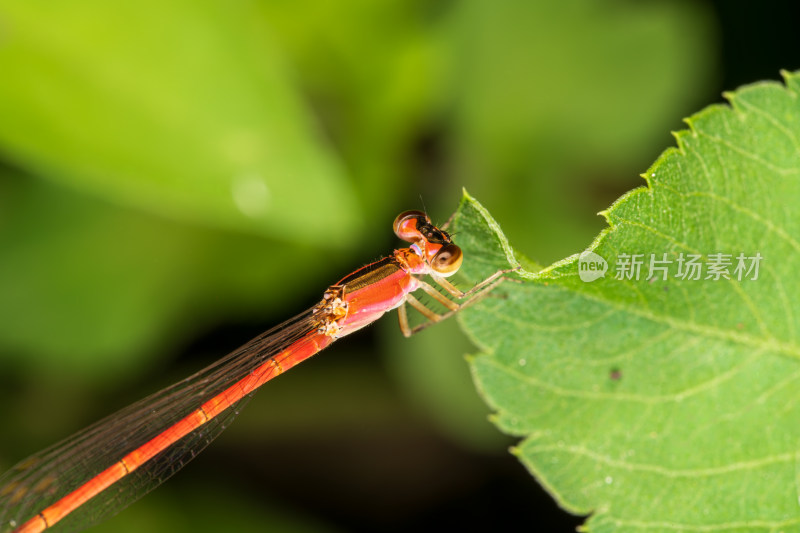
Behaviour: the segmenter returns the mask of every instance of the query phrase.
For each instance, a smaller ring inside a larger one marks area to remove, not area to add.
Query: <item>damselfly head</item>
[[[413,243],[420,254],[428,263],[433,271],[442,276],[448,276],[454,274],[460,267],[463,255],[459,247],[453,244],[449,234],[435,226],[424,212],[416,210],[402,212],[395,220],[393,227],[396,234],[400,239]]]

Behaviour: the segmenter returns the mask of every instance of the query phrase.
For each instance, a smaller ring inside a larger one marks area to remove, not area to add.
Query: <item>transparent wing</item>
[[[319,327],[319,320],[313,308],[262,334],[203,370],[104,419],[76,434],[20,462],[0,477],[0,532],[11,531],[118,461],[126,454],[152,439],[195,410],[204,402],[235,384],[261,365],[291,346],[302,342]],[[245,396],[220,414],[177,441],[145,463],[91,499],[55,525],[57,531],[70,531],[84,529],[113,515],[158,486],[192,459],[226,428],[250,398]]]

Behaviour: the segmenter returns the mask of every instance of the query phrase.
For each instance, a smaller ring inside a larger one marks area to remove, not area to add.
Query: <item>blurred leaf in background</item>
[[[269,30],[251,2],[105,2],[86,0],[79,2],[10,1],[3,4],[3,45],[0,57],[5,81],[0,87],[0,141],[13,160],[47,178],[128,206],[192,222],[305,242],[345,243],[361,224],[354,191],[345,178],[338,160],[324,142],[293,86],[279,51],[271,42]],[[330,205],[338,206],[337,231],[329,233]]]
[[[299,246],[350,246],[363,227],[354,189],[345,178],[340,162],[323,139],[298,94],[261,17],[256,17],[252,2],[102,3],[4,2],[0,14],[2,29],[0,103],[0,145],[7,157],[26,177],[6,175],[2,234],[4,299],[0,314],[4,352],[36,365],[35,357],[63,368],[101,371],[152,352],[187,311],[195,319],[219,320],[219,312],[263,298],[269,285],[276,303],[301,282],[313,258]],[[47,179],[61,187],[33,183],[30,175]],[[217,315],[194,312],[214,304]],[[276,278],[288,281],[274,288]]]
[[[635,176],[671,141],[668,130],[680,126],[679,119],[697,103],[696,93],[704,94],[715,72],[710,67],[716,55],[710,14],[703,4],[675,2],[508,2],[503,10],[488,2],[465,2],[454,18],[454,63],[456,70],[451,89],[454,96],[454,135],[458,174],[472,193],[486,202],[496,202],[511,218],[505,225],[545,265],[575,252],[576,243],[585,242],[604,227],[601,218],[594,216],[634,183]],[[552,221],[558,220],[559,229],[553,232]],[[578,216],[562,216],[573,210]]]

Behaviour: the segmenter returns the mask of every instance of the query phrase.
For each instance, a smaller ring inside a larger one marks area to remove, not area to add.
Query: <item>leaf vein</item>
[[[739,461],[721,466],[701,468],[669,468],[661,465],[642,463],[633,463],[629,461],[616,459],[604,454],[599,453],[584,446],[574,445],[569,446],[562,444],[556,444],[525,446],[531,453],[551,452],[575,454],[612,467],[631,472],[646,472],[672,479],[686,478],[713,477],[748,470],[753,470],[767,466],[784,463],[789,463],[795,461],[795,452],[777,454],[747,461]]]

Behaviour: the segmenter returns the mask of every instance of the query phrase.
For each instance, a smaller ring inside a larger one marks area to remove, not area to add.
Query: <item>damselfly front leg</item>
[[[518,267],[509,269],[499,270],[467,291],[461,291],[446,279],[438,275],[431,273],[431,277],[437,284],[454,297],[455,301],[448,298],[440,292],[432,285],[420,279],[417,287],[424,291],[448,310],[444,313],[437,313],[418,300],[412,293],[407,294],[405,301],[398,309],[398,315],[400,328],[404,336],[408,337],[432,325],[448,318],[463,309],[479,301],[485,297],[499,285],[505,281],[517,281],[502,276],[520,269]],[[425,317],[426,321],[413,327],[409,326],[406,303],[412,307]]]

